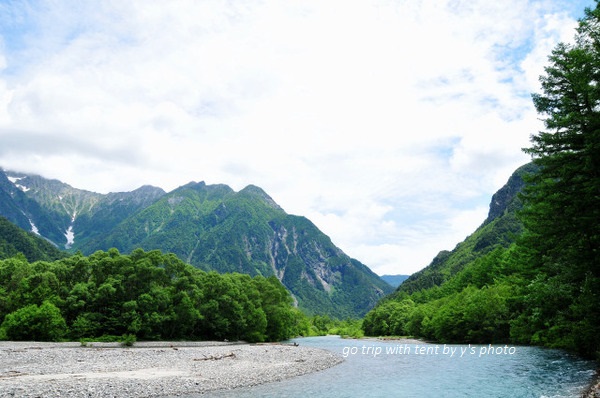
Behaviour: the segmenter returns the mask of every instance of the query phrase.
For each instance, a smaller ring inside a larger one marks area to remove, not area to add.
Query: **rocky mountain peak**
[[[242,194],[247,194],[259,198],[273,208],[279,210],[283,210],[263,189],[257,186],[253,185],[248,185],[239,192]]]

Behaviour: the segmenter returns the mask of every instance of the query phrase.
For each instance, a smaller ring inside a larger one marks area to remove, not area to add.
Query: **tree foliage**
[[[105,336],[129,336],[135,339],[219,339],[255,341],[282,340],[302,333],[301,324],[303,315],[294,308],[289,293],[276,278],[252,277],[247,275],[207,273],[184,263],[172,254],[164,254],[156,250],[147,252],[137,248],[129,255],[122,255],[115,248],[105,252],[99,251],[88,257],[79,254],[52,262],[39,261],[30,263],[22,256],[0,261],[0,337],[17,340],[38,340],[83,339]]]
[[[7,315],[2,325],[3,333],[6,339],[12,340],[59,341],[65,334],[67,330],[67,325],[59,310],[55,305],[48,301],[44,301],[42,305],[38,307],[35,303],[21,308]]]
[[[540,273],[528,289],[525,299],[527,309],[518,320],[522,333],[517,335],[520,339],[569,347],[588,355],[600,352],[600,237],[600,6],[593,9],[587,9],[585,16],[579,23],[574,44],[559,44],[553,51],[541,80],[543,93],[533,95],[536,110],[543,116],[547,130],[531,137],[532,146],[525,150],[540,167],[539,173],[531,176],[523,197],[526,206],[521,217],[528,231],[521,244],[528,260]]]

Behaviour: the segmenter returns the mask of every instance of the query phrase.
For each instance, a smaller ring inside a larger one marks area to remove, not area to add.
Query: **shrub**
[[[67,330],[66,322],[62,316],[60,310],[52,303],[46,301],[40,306],[33,304],[22,308],[7,315],[6,316],[0,328],[2,330],[1,335],[9,340],[26,341],[24,340],[41,341],[58,341],[66,334]]]

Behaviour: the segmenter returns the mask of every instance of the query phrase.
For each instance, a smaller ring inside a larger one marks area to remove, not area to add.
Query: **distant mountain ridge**
[[[77,189],[59,181],[17,172],[1,171],[0,176],[0,214],[25,230],[32,231],[62,247],[87,254],[114,247],[125,253],[140,247],[146,250],[156,249],[174,253],[183,260],[201,269],[222,272],[238,272],[253,275],[275,275],[293,295],[300,308],[309,313],[325,314],[340,318],[362,316],[373,307],[380,298],[394,290],[362,263],[349,257],[333,244],[330,239],[305,217],[289,215],[261,188],[251,185],[237,192],[226,185],[208,185],[203,182],[192,182],[167,193],[160,188],[144,186],[130,192],[102,194]]]
[[[397,288],[400,285],[407,279],[411,276],[409,275],[382,275],[381,278],[382,279],[393,287]]]

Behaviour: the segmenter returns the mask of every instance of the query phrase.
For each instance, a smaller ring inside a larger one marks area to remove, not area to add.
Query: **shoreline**
[[[581,398],[600,398],[600,369],[598,369],[595,375],[593,380],[590,384],[589,386],[581,396]]]
[[[63,343],[33,342],[0,342],[0,397],[45,397],[58,396],[71,398],[116,396],[155,397],[172,397],[254,386],[277,381],[323,370],[341,363],[344,359],[328,350],[277,343],[258,344],[214,342],[136,342],[133,347],[123,347],[118,343],[88,343],[86,347],[77,342]]]

